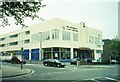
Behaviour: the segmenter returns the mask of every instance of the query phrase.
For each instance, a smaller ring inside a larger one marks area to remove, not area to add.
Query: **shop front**
[[[55,47],[51,48],[45,48],[41,49],[43,50],[43,59],[57,59],[62,61],[63,60],[69,60],[70,58],[70,54],[71,56],[70,52],[70,48],[64,48],[58,47]]]
[[[38,48],[36,49],[31,49],[31,60],[39,60],[39,49]]]
[[[71,48],[66,48],[58,47],[54,47],[52,48],[45,48],[41,49],[43,50],[43,57],[44,61],[46,59],[57,59],[61,61],[70,61],[72,53],[71,55]],[[73,58],[79,58],[81,60],[85,60],[85,59],[89,61],[90,60],[94,59],[94,50],[92,50],[89,48],[73,48]]]
[[[79,51],[80,55],[79,53],[79,57],[81,60],[92,61],[94,58],[94,50],[90,49],[91,48],[82,47],[78,49],[80,50]]]

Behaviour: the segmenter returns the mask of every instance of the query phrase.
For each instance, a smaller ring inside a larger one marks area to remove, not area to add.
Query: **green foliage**
[[[15,21],[15,24],[18,25],[19,24],[23,26],[24,27],[25,26],[27,26],[23,23],[25,18],[28,17],[32,18],[33,19],[38,18],[40,17],[35,14],[38,12],[39,12],[40,8],[45,6],[46,5],[42,5],[41,2],[41,1],[37,2],[1,2],[0,7],[0,14],[1,14],[0,18],[2,18],[2,22],[3,21],[1,26],[4,26],[2,27],[9,25],[8,22],[8,17],[14,17]]]
[[[113,38],[111,42],[110,49],[112,51],[117,51],[115,52],[120,53],[120,40],[118,38],[114,38],[114,40]]]

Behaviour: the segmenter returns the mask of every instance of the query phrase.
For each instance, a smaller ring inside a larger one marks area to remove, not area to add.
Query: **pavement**
[[[4,78],[13,77],[24,75],[28,75],[34,73],[35,71],[31,69],[26,69],[24,68],[22,69],[19,67],[20,68],[11,66],[1,65],[0,70],[0,75],[1,73],[0,78]],[[86,68],[88,68],[93,67],[91,68],[98,67],[114,67],[117,65],[107,65],[109,66],[103,65],[82,65],[79,67],[83,68],[81,67]],[[27,61],[27,64],[42,64],[42,62],[34,61],[31,62]],[[70,65],[70,63],[66,63],[66,65]]]
[[[22,68],[23,69],[16,67],[9,66],[3,65],[2,66],[0,71],[1,73],[0,78],[4,78],[13,77],[24,75],[30,74],[35,72],[34,71],[34,70]]]

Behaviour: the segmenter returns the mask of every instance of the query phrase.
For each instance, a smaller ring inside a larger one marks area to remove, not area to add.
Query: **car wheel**
[[[60,67],[59,63],[57,66],[58,67]]]
[[[48,66],[48,64],[46,63],[43,65]]]

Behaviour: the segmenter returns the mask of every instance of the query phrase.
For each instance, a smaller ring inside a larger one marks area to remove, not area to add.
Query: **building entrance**
[[[73,58],[79,58],[82,62],[82,60],[86,60],[90,61],[90,60],[94,59],[94,50],[92,50],[88,48],[82,48],[78,49],[74,48],[73,51]]]

